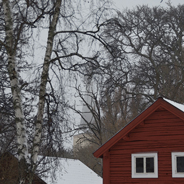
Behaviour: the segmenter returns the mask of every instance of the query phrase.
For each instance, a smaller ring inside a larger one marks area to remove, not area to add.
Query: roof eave
[[[125,136],[140,123],[160,107],[162,106],[163,107],[172,113],[184,120],[184,112],[183,112],[175,107],[171,104],[166,101],[162,98],[161,97],[156,101],[139,115],[133,120],[125,127],[121,129],[121,130],[105,143],[98,149],[93,153],[94,156],[98,158],[102,158],[104,153],[106,152],[115,144],[121,139]]]

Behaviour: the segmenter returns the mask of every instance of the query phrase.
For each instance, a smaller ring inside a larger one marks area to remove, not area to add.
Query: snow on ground
[[[43,180],[48,184],[102,184],[102,178],[99,176],[93,171],[81,162],[81,161],[73,159],[68,159],[60,158],[59,160],[59,164],[61,164],[61,168],[64,168],[62,169],[58,169],[56,172],[56,179],[53,183],[51,176],[48,175],[48,178],[44,179]]]

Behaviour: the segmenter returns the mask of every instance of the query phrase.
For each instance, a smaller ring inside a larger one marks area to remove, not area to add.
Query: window
[[[171,153],[172,157],[172,177],[178,177],[183,178],[184,176],[184,152],[173,152]]]
[[[158,160],[157,153],[140,153],[136,154],[132,154],[132,178],[158,178]]]

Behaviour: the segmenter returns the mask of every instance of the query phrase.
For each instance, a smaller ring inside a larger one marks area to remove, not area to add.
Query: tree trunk
[[[22,107],[21,93],[20,92],[18,75],[17,71],[16,54],[16,45],[14,45],[13,26],[12,12],[11,9],[9,0],[3,0],[3,6],[5,22],[6,43],[6,49],[8,57],[8,67],[7,65],[9,75],[12,94],[13,103],[15,112],[15,119],[17,136],[18,156],[19,161],[20,165],[19,169],[20,173],[19,178],[20,179],[19,183],[24,183],[25,179],[25,165],[27,165],[28,161],[28,151],[27,138],[25,124],[24,115]]]
[[[41,77],[40,89],[39,96],[38,108],[37,115],[37,119],[35,123],[35,132],[33,145],[32,160],[34,166],[36,163],[37,159],[39,150],[39,146],[41,141],[42,127],[43,116],[45,103],[45,98],[47,81],[49,73],[49,69],[51,56],[53,47],[54,35],[59,17],[62,0],[57,0],[56,2],[54,16],[53,14],[53,18],[50,24],[48,35],[46,50],[45,56],[44,58],[43,69]],[[34,171],[35,169],[35,167],[33,166],[32,170]]]

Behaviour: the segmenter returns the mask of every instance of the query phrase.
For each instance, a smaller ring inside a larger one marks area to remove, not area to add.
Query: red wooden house
[[[96,151],[94,152],[94,156],[103,158],[103,184],[129,184],[127,183],[136,184],[184,184],[184,106],[162,98],[159,99],[127,125]]]

